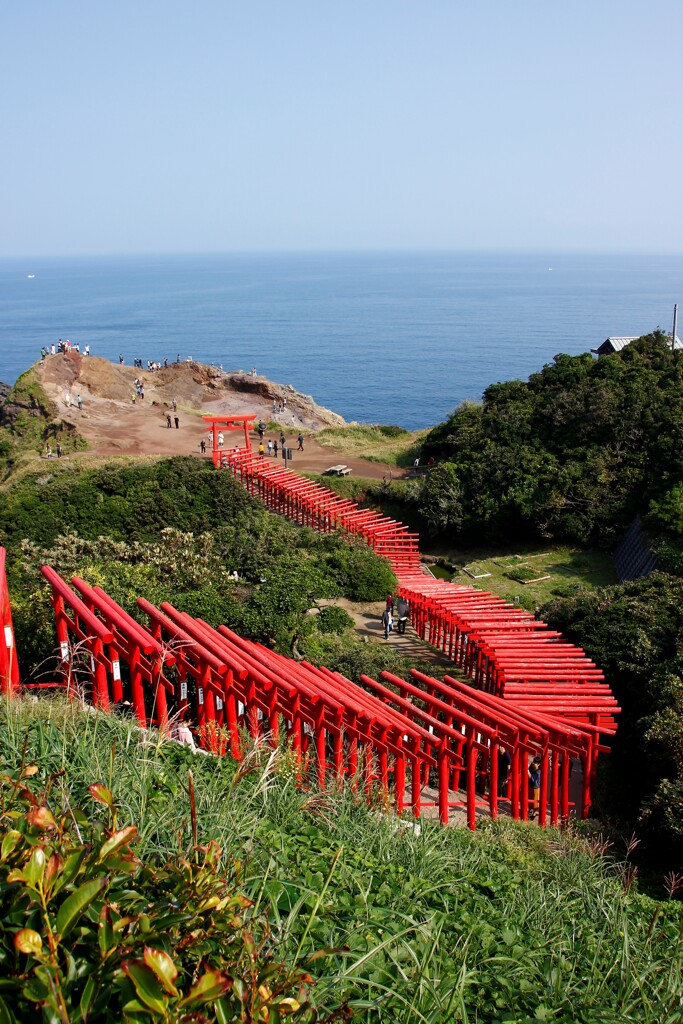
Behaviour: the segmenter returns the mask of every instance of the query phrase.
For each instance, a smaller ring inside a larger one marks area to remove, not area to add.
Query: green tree
[[[648,855],[661,859],[670,856],[670,867],[680,867],[683,857],[683,787],[683,579],[656,573],[646,579],[553,603],[541,609],[541,617],[583,648],[603,670],[621,709],[617,733],[612,742],[612,756],[603,761],[598,813],[608,818],[620,820],[625,828],[636,828],[646,842]]]
[[[588,354],[577,356],[560,355],[527,381],[512,381],[488,387],[481,406],[463,405],[425,437],[423,455],[452,464],[459,489],[456,502],[449,501],[443,491],[429,490],[421,508],[434,531],[453,530],[455,521],[464,534],[512,539],[536,535],[612,543],[637,513],[644,513],[654,500],[653,512],[677,522],[676,487],[683,484],[683,370],[678,354],[672,353],[667,338],[658,330],[631,343],[621,352],[596,360]],[[448,506],[460,507],[460,514],[448,515]],[[667,492],[672,496],[661,504]]]
[[[462,525],[463,517],[462,489],[458,476],[457,467],[452,463],[446,462],[434,467],[428,477],[426,477],[422,487],[420,510],[434,532],[458,531]]]

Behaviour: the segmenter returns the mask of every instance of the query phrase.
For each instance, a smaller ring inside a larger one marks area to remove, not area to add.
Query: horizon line
[[[579,256],[595,256],[599,257],[664,256],[668,257],[683,256],[683,249],[603,249],[515,247],[488,247],[397,247],[333,248],[314,247],[310,248],[254,248],[216,249],[104,251],[21,253],[0,254],[0,261],[63,259],[154,258],[240,256],[267,256],[384,255],[523,255],[548,257]]]

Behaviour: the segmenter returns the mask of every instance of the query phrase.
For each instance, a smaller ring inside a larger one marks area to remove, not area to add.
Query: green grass
[[[136,729],[132,723],[55,699],[0,705],[0,762],[3,772],[15,772],[22,761],[39,769],[30,784],[37,790],[54,772],[65,772],[52,785],[52,803],[68,813],[87,799],[87,786],[98,781],[110,787],[120,807],[119,827],[135,822],[141,832],[135,852],[146,858],[188,851],[192,842],[187,772],[193,770],[199,843],[217,840],[257,914],[268,914],[279,957],[290,963],[312,955],[313,997],[322,1015],[347,1007],[350,1019],[376,1024],[431,1024],[559,1021],[583,1024],[681,1024],[683,980],[682,905],[639,896],[628,866],[605,858],[600,844],[571,831],[561,833],[503,820],[484,824],[476,834],[423,820],[418,829],[370,806],[351,788],[323,791],[295,786],[295,767],[287,750],[256,749],[242,766],[189,752]]]
[[[516,546],[507,548],[443,549],[432,552],[449,564],[445,567],[438,565],[431,567],[437,576],[492,592],[532,610],[559,596],[573,596],[580,592],[617,583],[613,560],[605,552],[584,549],[571,545],[552,545],[547,543],[523,548]],[[551,578],[537,582],[523,583],[510,578],[516,575],[527,580],[546,575]],[[475,579],[462,570],[467,569],[475,575],[490,573],[486,578]]]
[[[412,465],[414,459],[419,453],[422,441],[428,430],[409,432],[399,427],[392,426],[352,424],[346,427],[327,428],[316,434],[316,439],[320,444],[330,446],[341,455],[358,457],[392,466],[405,467]]]
[[[87,441],[72,427],[61,420],[57,407],[48,397],[37,376],[35,368],[31,368],[18,378],[6,401],[13,409],[13,420],[11,426],[0,427],[0,464],[4,463],[2,477],[8,476],[9,472],[28,464],[37,464],[39,458],[44,452],[46,443],[50,443],[54,451],[58,441],[67,455],[87,448]]]

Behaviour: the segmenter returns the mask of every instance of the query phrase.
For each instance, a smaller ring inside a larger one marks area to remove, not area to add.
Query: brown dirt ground
[[[72,425],[89,442],[86,455],[192,455],[200,458],[199,441],[208,438],[201,416],[206,415],[255,415],[278,425],[265,433],[265,439],[279,440],[280,429],[285,433],[287,446],[295,450],[290,466],[294,471],[320,473],[332,465],[343,463],[357,476],[380,480],[390,472],[394,478],[402,475],[402,470],[354,457],[335,456],[334,449],[316,443],[315,431],[327,426],[345,424],[341,417],[317,405],[311,397],[299,394],[289,387],[244,374],[226,374],[198,363],[173,364],[153,372],[115,364],[103,359],[70,354],[49,356],[37,368],[39,378],[48,395],[56,404],[59,418]],[[136,376],[143,382],[145,398],[132,401]],[[179,428],[167,426],[166,414],[174,415],[172,403],[176,398]],[[273,400],[288,399],[284,413],[273,413]],[[300,431],[305,435],[304,452],[297,451],[297,436]],[[240,434],[226,434],[226,448],[233,439],[243,441]],[[258,450],[258,436],[252,434],[252,450]],[[78,410],[75,399],[81,394],[82,410]]]

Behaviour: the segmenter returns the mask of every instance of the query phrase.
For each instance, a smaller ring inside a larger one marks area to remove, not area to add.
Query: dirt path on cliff
[[[88,442],[88,451],[77,457],[126,455],[199,456],[202,437],[211,449],[202,415],[254,415],[277,425],[264,436],[278,442],[281,430],[285,434],[287,446],[294,451],[290,466],[296,472],[322,473],[332,465],[344,463],[354,475],[374,479],[401,477],[405,471],[353,456],[344,456],[315,440],[315,432],[327,426],[344,425],[343,418],[317,405],[311,396],[300,395],[291,388],[245,374],[227,373],[199,364],[179,363],[151,372],[97,358],[74,354],[49,356],[36,370],[48,397],[56,404],[58,417],[76,429]],[[242,434],[225,433],[225,447],[242,442]],[[297,436],[304,432],[304,452],[297,451]],[[136,393],[135,379],[142,381],[144,398]],[[259,437],[252,434],[252,450],[258,451]],[[286,404],[282,411],[273,411],[282,401]],[[81,409],[76,405],[79,394],[82,400]]]

